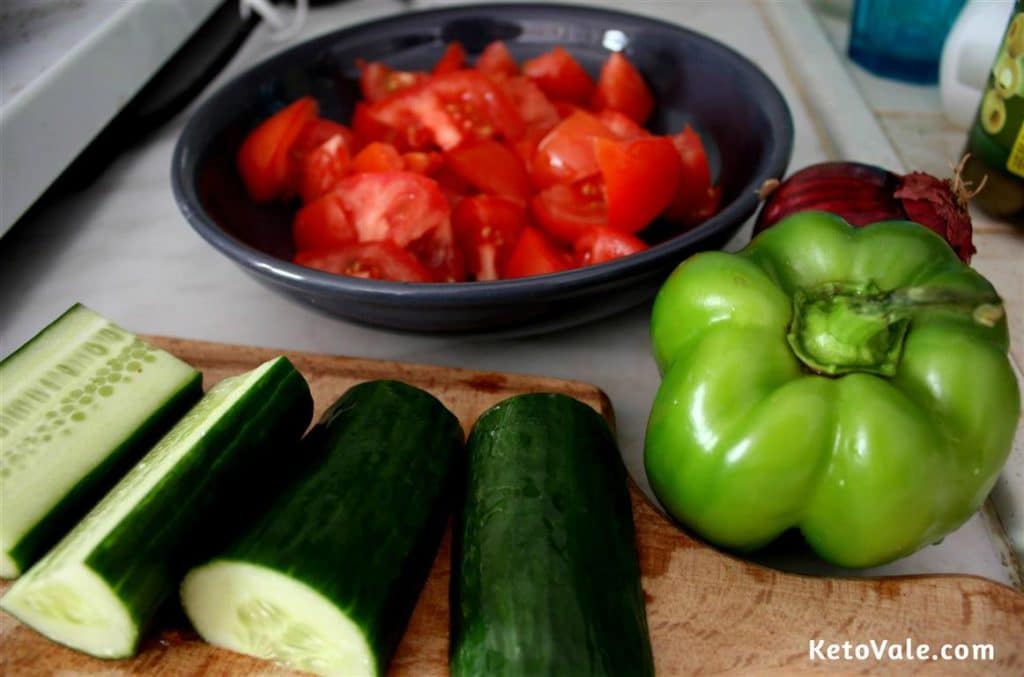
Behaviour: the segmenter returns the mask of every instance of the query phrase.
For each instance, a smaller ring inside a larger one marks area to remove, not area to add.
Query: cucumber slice
[[[134,654],[142,631],[189,567],[208,556],[214,543],[237,533],[239,517],[252,510],[267,493],[271,474],[288,467],[275,455],[294,446],[311,419],[312,402],[307,383],[286,358],[280,357],[252,371],[220,382],[170,431],[58,545],[20,578],[0,601],[2,607],[52,640],[96,656],[110,659]]]
[[[202,395],[200,374],[184,362],[151,346],[82,305],[75,305],[0,364],[0,382],[3,392],[0,427],[0,578],[14,578],[45,554],[161,436]]]
[[[421,390],[395,381],[373,381],[353,387],[331,407],[303,443],[316,461],[237,542],[210,562],[190,571],[181,588],[183,607],[201,637],[216,645],[318,674],[363,675],[381,674],[386,670],[434,560],[447,519],[450,486],[463,435],[457,419],[436,398]]]
[[[653,676],[653,660],[649,641],[631,508],[624,467],[612,436],[604,420],[589,407],[569,397],[547,393],[512,397],[491,408],[478,419],[468,440],[465,500],[453,523],[451,666],[453,676]]]

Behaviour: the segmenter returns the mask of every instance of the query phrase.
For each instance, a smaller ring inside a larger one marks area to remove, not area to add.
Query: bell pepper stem
[[[897,370],[905,336],[914,313],[925,308],[939,309],[968,314],[979,324],[990,327],[995,325],[1004,315],[1002,300],[994,292],[958,289],[939,286],[919,286],[905,287],[882,292],[874,284],[854,285],[843,283],[826,283],[813,289],[797,291],[794,295],[794,314],[787,338],[796,356],[813,371],[829,375],[863,372],[893,377]]]

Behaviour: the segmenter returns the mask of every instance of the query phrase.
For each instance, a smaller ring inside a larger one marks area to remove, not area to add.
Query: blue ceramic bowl
[[[422,332],[542,331],[577,324],[622,311],[650,297],[674,265],[698,250],[720,247],[757,208],[756,190],[766,179],[783,175],[791,153],[793,130],[788,106],[772,82],[750,61],[718,42],[681,27],[624,13],[547,4],[461,7],[400,15],[334,32],[289,48],[249,70],[212,95],[199,107],[180,136],[173,156],[172,183],[178,206],[199,234],[259,281],[278,292],[336,316],[371,325]],[[429,69],[448,41],[460,40],[472,56],[494,39],[503,39],[520,62],[561,44],[595,76],[611,48],[621,48],[646,77],[658,103],[648,127],[658,132],[675,132],[688,122],[701,133],[724,196],[720,212],[698,227],[677,236],[656,224],[649,229],[654,246],[643,252],[603,264],[543,276],[496,282],[414,284],[367,280],[333,275],[289,263],[293,252],[289,225],[296,206],[251,204],[234,169],[234,154],[248,130],[286,104],[303,95],[314,95],[324,116],[346,123],[359,96],[356,59],[381,60],[403,69]]]

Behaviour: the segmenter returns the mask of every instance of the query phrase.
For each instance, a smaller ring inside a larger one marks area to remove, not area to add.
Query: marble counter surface
[[[318,352],[547,375],[588,381],[602,387],[613,401],[619,426],[619,439],[630,470],[644,485],[641,459],[644,425],[659,376],[648,352],[648,304],[608,320],[562,332],[519,340],[408,335],[366,328],[330,318],[280,298],[260,286],[205,244],[188,226],[174,204],[169,183],[170,154],[188,111],[128,150],[85,191],[48,199],[19,222],[0,242],[0,352],[7,354],[76,300],[81,301],[134,331]],[[797,2],[769,4],[738,2],[699,3],[650,1],[631,3],[630,10],[680,23],[719,39],[750,57],[777,83],[791,106],[796,132],[791,168],[835,157],[838,150],[827,108],[803,91],[799,63],[818,63],[845,71],[845,67],[807,6]],[[1008,554],[991,533],[992,522],[981,514],[939,545],[871,573],[965,572],[1008,583],[1019,582]],[[385,14],[444,4],[426,1],[356,0],[312,10],[306,28],[297,40]],[[1019,259],[999,263],[1003,237],[1020,246],[1021,235],[993,226],[994,241],[979,240],[979,262],[1005,294],[1016,284],[1016,304],[1022,299]],[[878,116],[853,89],[842,94],[858,102],[862,124],[875,127],[867,161],[886,162],[893,152],[885,137],[877,137],[878,119],[888,135],[911,135],[894,116]],[[259,28],[211,89],[280,47]],[[811,43],[818,54],[801,53],[796,61],[787,51],[786,26],[792,19],[808,22],[802,29],[817,31]],[[749,223],[729,246],[741,246],[749,236]],[[908,165],[918,163],[917,150],[900,151]],[[1017,331],[1015,349],[1020,360],[1021,332]],[[585,4],[616,6],[613,2],[590,2]],[[1018,304],[1014,316],[1024,316]]]

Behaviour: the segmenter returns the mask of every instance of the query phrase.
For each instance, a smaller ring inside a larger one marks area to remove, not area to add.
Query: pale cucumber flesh
[[[116,658],[133,654],[141,630],[139,621],[133,618],[120,594],[101,574],[90,566],[90,557],[103,546],[107,536],[136,509],[145,510],[149,501],[168,498],[160,496],[160,484],[164,477],[203,440],[205,434],[272,365],[272,361],[251,372],[221,381],[140,461],[122,479],[68,535],[14,583],[0,601],[1,607],[54,641],[99,657]]]
[[[200,376],[193,368],[167,353],[154,348],[84,306],[74,307],[0,364],[3,398],[0,407],[0,566],[0,577],[13,578],[44,553],[102,494],[152,442],[143,439],[151,426],[159,427],[154,438],[168,428],[173,418],[200,394]]]
[[[233,651],[272,661],[296,669],[323,675],[368,676],[376,674],[375,659],[369,644],[357,625],[344,612],[311,587],[274,570],[240,561],[218,560],[192,570],[182,584],[181,597],[185,610],[199,634],[209,643]]]

